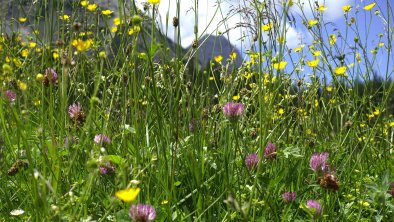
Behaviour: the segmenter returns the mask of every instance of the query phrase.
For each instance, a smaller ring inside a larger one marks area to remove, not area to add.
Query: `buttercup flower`
[[[282,197],[284,201],[284,202],[289,203],[295,201],[296,197],[296,192],[284,192],[282,195]]]
[[[267,159],[275,159],[276,157],[276,145],[270,142],[269,141],[264,151],[264,157]]]
[[[223,110],[224,115],[231,118],[237,117],[241,116],[244,112],[244,105],[241,103],[228,102],[228,103],[224,105]]]
[[[245,160],[245,164],[248,169],[248,170],[252,170],[256,168],[257,168],[259,161],[260,161],[258,155],[255,153],[253,153],[246,156]]]
[[[108,9],[106,10],[101,11],[102,14],[105,15],[110,15],[114,12]]]
[[[374,2],[370,4],[365,6],[363,9],[367,11],[371,10],[376,4],[375,2]]]
[[[352,6],[348,5],[346,5],[342,7],[342,10],[345,12],[349,12],[352,8]]]
[[[96,136],[95,134],[94,141],[97,144],[103,143],[108,144],[110,144],[111,140],[110,139],[107,135],[103,134],[97,134]]]
[[[132,220],[138,222],[149,222],[153,221],[156,217],[156,212],[154,208],[151,205],[147,204],[140,204],[136,205],[132,204],[130,209],[129,211],[129,215]]]
[[[160,0],[149,0],[147,1],[151,4],[159,4],[160,2]]]
[[[312,170],[316,172],[317,171],[325,171],[326,165],[328,164],[326,164],[329,154],[326,152],[322,152],[324,153],[316,153],[311,156],[310,161],[310,166]]]
[[[274,63],[272,64],[273,68],[279,70],[280,70],[284,69],[287,64],[287,62],[285,61],[280,61],[282,62]]]
[[[308,200],[307,203],[307,207],[312,210],[314,210],[314,216],[320,216],[321,214],[321,205],[318,201],[314,200]]]
[[[344,76],[346,72],[346,66],[340,66],[342,67],[337,67],[334,69],[334,73],[339,76]]]
[[[116,197],[125,202],[130,202],[134,200],[135,200],[138,195],[140,191],[140,188],[128,188],[130,189],[120,190],[115,193],[115,195]]]

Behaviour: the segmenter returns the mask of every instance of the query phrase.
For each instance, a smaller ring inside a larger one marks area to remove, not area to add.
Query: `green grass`
[[[281,40],[286,36],[285,24],[290,4],[276,5],[275,10],[250,0],[249,16],[253,16],[257,25],[250,30],[257,40],[255,47],[251,48],[241,67],[235,68],[229,55],[224,55],[221,62],[213,61],[208,68],[198,67],[198,46],[187,52],[177,48],[172,52],[164,43],[152,21],[157,15],[151,7],[145,12],[119,3],[120,19],[124,22],[112,33],[114,15],[101,15],[104,5],[91,12],[78,2],[58,1],[52,5],[40,1],[28,8],[21,0],[16,5],[18,15],[2,23],[0,42],[0,89],[1,93],[0,106],[0,221],[109,221],[131,221],[128,215],[131,204],[150,204],[155,208],[158,221],[392,221],[394,208],[390,185],[394,180],[393,115],[392,46],[392,32],[384,33],[375,42],[385,42],[385,46],[372,46],[376,53],[371,53],[366,38],[360,33],[356,23],[350,23],[340,37],[326,28],[321,12],[316,14],[317,24],[307,29],[316,42],[307,43],[301,50],[291,49]],[[329,152],[326,172],[314,172],[310,166],[310,157],[317,152]],[[235,118],[228,118],[223,112],[223,106],[234,99],[245,106],[244,114]],[[123,202],[115,196],[116,191],[138,186],[141,190],[136,199],[130,203]],[[374,7],[388,7],[388,14],[375,15],[372,11],[360,10],[368,21],[377,15],[392,29],[391,5],[388,0],[385,4]],[[374,75],[376,56],[387,56],[387,67],[380,67],[379,78]],[[254,169],[249,170],[245,163],[245,157],[256,152],[260,160]],[[69,105],[80,103],[83,113],[77,118],[69,118]],[[337,191],[329,189],[320,183],[323,177],[329,177],[340,185]],[[276,145],[275,158],[268,158],[263,154],[268,141]],[[322,208],[320,216],[306,206],[308,200],[318,200]],[[286,203],[281,196],[286,191],[297,192],[295,202]],[[313,60],[312,52],[321,51],[317,68],[309,67],[306,61]],[[107,134],[111,143],[94,143],[96,134]],[[57,20],[68,6],[73,9],[68,19]],[[54,68],[58,79],[52,83],[48,68]],[[281,61],[288,61],[284,69],[276,69],[274,65]],[[355,14],[354,9],[343,16],[347,22]],[[261,24],[274,23],[271,30],[262,30]],[[344,76],[334,70],[343,66],[347,67]],[[15,101],[5,94],[8,89],[16,94]],[[346,36],[350,32],[359,37],[356,42]],[[17,208],[25,212],[16,216],[10,213]],[[107,167],[108,174],[100,174],[100,167]],[[333,44],[329,42],[332,33],[338,40]],[[19,34],[21,26],[29,32],[25,35]],[[35,33],[41,23],[45,31]],[[302,12],[297,19],[308,21]],[[18,21],[19,17],[27,17],[26,23]],[[144,20],[139,26],[137,14]],[[346,58],[332,58],[346,53]],[[195,33],[197,38],[206,33]]]

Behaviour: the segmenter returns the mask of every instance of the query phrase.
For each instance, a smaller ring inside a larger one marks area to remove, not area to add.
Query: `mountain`
[[[226,65],[230,54],[234,51],[237,55],[236,61],[235,63],[236,67],[240,67],[242,63],[240,53],[237,48],[230,43],[228,39],[223,36],[205,35],[199,39],[198,44],[198,51],[199,63],[204,67],[208,66],[210,61],[215,59],[213,58],[219,55],[223,56],[222,64]],[[186,49],[190,50],[191,46]]]

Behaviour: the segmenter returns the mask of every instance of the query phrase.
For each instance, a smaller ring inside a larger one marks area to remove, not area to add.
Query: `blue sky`
[[[387,11],[386,0],[318,0],[319,5],[324,5],[328,8],[324,13],[323,17],[326,24],[328,34],[333,33],[337,33],[337,29],[344,35],[346,29],[346,25],[342,6],[350,4],[353,8],[349,13],[349,17],[354,17],[359,30],[363,45],[367,45],[368,56],[372,57],[370,50],[377,46],[379,42],[384,42],[386,46],[380,48],[376,57],[374,67],[381,75],[387,71],[382,69],[387,65],[387,28],[382,19],[374,14],[374,10],[379,10],[383,18],[387,18]],[[240,41],[243,34],[248,31],[243,28],[235,28],[238,23],[243,22],[247,22],[239,14],[233,13],[233,10],[243,4],[247,4],[249,1],[229,0],[198,0],[198,27],[199,35],[208,34],[215,34],[230,29],[227,36],[232,44],[244,52],[249,48],[251,43],[247,38],[245,41]],[[194,4],[195,0],[180,0],[180,18],[181,42],[183,47],[189,46],[194,39],[194,27],[195,23]],[[301,11],[296,3],[291,9],[291,13],[295,15],[296,21],[296,27],[287,24],[287,38],[286,43],[289,48],[293,48],[302,43],[306,46],[312,42],[313,38],[301,21],[300,16]],[[161,0],[159,6],[159,15],[158,22],[163,32],[167,32],[168,37],[173,39],[174,30],[172,24],[172,19],[176,14],[176,0]],[[304,3],[303,11],[307,19],[312,19],[314,10],[309,7],[309,0],[294,0],[292,1]],[[374,2],[378,4],[370,11],[364,11],[362,7]],[[346,38],[352,42],[354,38],[354,33],[350,30]],[[342,41],[338,40],[338,44],[339,48],[345,48]],[[383,40],[379,41],[378,34],[384,34]],[[147,0],[136,0],[138,4]],[[315,0],[311,0],[313,7]],[[394,64],[390,61],[390,68]],[[278,4],[281,0],[275,0]],[[165,25],[168,20],[168,26]],[[225,22],[222,20],[226,17]]]

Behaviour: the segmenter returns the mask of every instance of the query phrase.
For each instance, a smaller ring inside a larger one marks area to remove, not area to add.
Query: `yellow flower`
[[[265,31],[270,31],[272,29],[273,25],[273,23],[271,22],[268,24],[266,24],[262,26],[262,30]]]
[[[115,193],[115,196],[119,199],[125,202],[130,202],[136,199],[136,198],[140,191],[140,188],[130,188],[128,189],[120,190]]]
[[[113,25],[117,25],[116,26],[121,24],[121,19],[119,18],[114,18],[113,23],[115,24]]]
[[[375,115],[376,115],[376,116],[380,114],[380,109],[379,108],[375,109],[376,110],[372,113]]]
[[[318,63],[319,63],[319,59],[314,59],[316,60],[306,61],[306,62],[308,66],[313,68],[317,67]]]
[[[319,11],[323,11],[327,10],[327,7],[326,7],[322,5],[318,7],[317,10]]]
[[[231,98],[235,101],[238,101],[240,99],[240,95],[239,94],[234,96]]]
[[[325,88],[327,92],[332,92],[333,88],[332,86],[326,86],[326,88]]]
[[[19,19],[18,17],[18,21],[22,23],[26,22],[27,20],[28,19],[24,17],[20,17]]]
[[[41,101],[39,100],[34,100],[33,102],[35,106],[37,106],[41,104]]]
[[[13,70],[12,71],[12,67],[8,64],[4,63],[6,64],[3,64],[2,69],[4,74],[11,74]]]
[[[318,24],[318,20],[309,20],[308,23],[309,26],[311,27],[317,24]]]
[[[53,52],[52,57],[53,55],[54,60],[55,59],[59,58],[59,53],[57,52]]]
[[[235,60],[237,56],[237,53],[235,52],[233,52],[229,55],[230,59]]]
[[[21,53],[22,57],[27,57],[29,53],[29,50],[28,49],[24,49],[24,51],[23,49]]]
[[[160,203],[163,205],[167,204],[169,201],[168,200],[164,200]]]
[[[361,62],[361,58],[360,53],[356,53],[356,60],[359,62]]]
[[[346,66],[340,66],[342,67],[337,67],[334,69],[334,73],[339,76],[345,75],[346,71]]]
[[[82,7],[84,7],[88,6],[89,2],[90,1],[84,1],[86,0],[80,2],[80,3]]]
[[[65,21],[69,21],[69,17],[70,18],[67,14],[64,15],[59,17],[60,19]]]
[[[36,80],[38,81],[42,81],[44,79],[44,75],[40,73],[36,75]]]
[[[384,46],[384,42],[380,42],[378,45],[379,47],[383,47]]]
[[[219,56],[215,56],[214,59],[217,63],[221,63],[221,62],[223,58],[223,56],[221,55],[217,55]]]
[[[364,207],[369,207],[370,205],[367,201],[363,201],[362,200],[358,201],[359,204]]]
[[[22,91],[26,91],[27,89],[27,84],[19,80],[17,82],[18,88]]]
[[[284,44],[286,39],[285,37],[281,36],[279,36],[277,40],[279,44]]]
[[[36,47],[36,43],[34,42],[29,42],[29,47],[31,48],[35,48]]]
[[[342,10],[345,12],[349,12],[352,8],[352,6],[348,5],[346,5],[342,7]]]
[[[274,69],[280,70],[284,69],[287,64],[287,62],[286,61],[282,61],[278,63],[273,63],[272,65]]]
[[[317,57],[321,55],[321,51],[313,51],[312,54],[314,57]]]
[[[389,123],[390,128],[391,127],[394,127],[394,121],[393,121]]]
[[[285,111],[283,110],[285,109],[281,108],[278,110],[278,114],[281,115],[283,115]]]
[[[249,79],[253,76],[253,73],[252,72],[248,72],[244,74],[243,73],[243,77],[248,80]]]
[[[375,2],[372,3],[364,7],[363,9],[367,11],[371,10],[376,4]]]
[[[104,15],[110,15],[114,12],[110,10],[104,10],[100,12]]]
[[[332,45],[336,43],[337,39],[335,34],[331,34],[329,38],[329,42],[331,46]]]
[[[114,33],[116,33],[118,30],[119,29],[115,26],[111,28],[111,32]]]
[[[149,0],[147,1],[151,4],[159,4],[160,2],[160,0]]]
[[[292,50],[294,50],[294,52],[298,52],[301,51],[304,46],[305,45],[300,45]]]
[[[211,76],[209,78],[210,81],[214,80],[214,78],[215,77]]]
[[[89,4],[87,7],[88,10],[91,11],[95,11],[97,7],[97,5],[95,4]]]
[[[79,51],[85,51],[90,48],[93,42],[93,40],[91,39],[87,39],[89,40],[84,41],[81,39],[75,39],[74,41],[73,39],[72,45]]]
[[[102,58],[106,58],[106,52],[104,51],[100,51],[99,53],[99,57]]]

